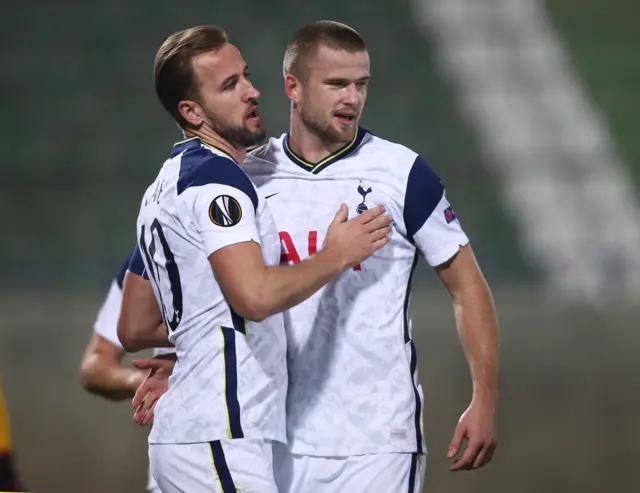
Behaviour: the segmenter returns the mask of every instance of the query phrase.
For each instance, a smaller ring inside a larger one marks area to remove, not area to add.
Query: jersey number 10
[[[152,223],[149,229],[151,238],[148,248],[145,237],[145,226],[141,227],[140,245],[149,267],[149,276],[156,288],[160,298],[164,322],[168,329],[172,331],[178,327],[181,319],[183,308],[183,296],[181,286],[180,274],[173,254],[169,246],[159,221],[156,218]],[[168,317],[167,308],[163,299],[159,265],[154,261],[156,252],[156,237],[160,244],[165,261],[165,266],[168,276],[169,286],[172,297],[172,308],[173,314],[171,318]]]

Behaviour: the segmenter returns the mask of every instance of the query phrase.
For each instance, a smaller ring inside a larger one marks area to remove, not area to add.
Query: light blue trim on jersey
[[[403,212],[407,238],[413,241],[413,237],[420,229],[431,215],[444,195],[444,187],[441,180],[422,157],[417,156],[412,166],[408,179]]]

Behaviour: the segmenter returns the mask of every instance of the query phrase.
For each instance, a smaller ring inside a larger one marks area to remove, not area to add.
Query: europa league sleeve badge
[[[216,225],[222,227],[230,227],[239,223],[242,217],[242,209],[238,201],[234,198],[228,195],[219,195],[211,203],[209,209],[209,219]]]

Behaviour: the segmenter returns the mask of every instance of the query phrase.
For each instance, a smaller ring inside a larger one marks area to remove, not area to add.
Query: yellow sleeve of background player
[[[12,448],[9,417],[3,393],[1,383],[0,385],[0,454],[5,454],[11,452]]]

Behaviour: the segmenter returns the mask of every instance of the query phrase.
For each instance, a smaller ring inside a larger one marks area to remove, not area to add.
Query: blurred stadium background
[[[158,46],[169,33],[197,24],[216,23],[225,28],[248,62],[261,95],[262,113],[272,136],[285,131],[289,118],[280,69],[284,43],[301,24],[324,17],[345,22],[362,32],[371,52],[373,80],[362,124],[379,135],[403,143],[424,155],[441,175],[496,296],[502,326],[503,346],[499,448],[492,465],[481,472],[452,474],[447,471],[446,448],[457,419],[467,405],[470,389],[465,361],[458,344],[449,302],[432,273],[423,266],[414,284],[414,334],[421,354],[421,371],[426,400],[425,421],[429,452],[425,492],[603,493],[640,491],[638,409],[640,405],[638,306],[640,291],[640,205],[640,116],[637,4],[620,0],[393,0],[298,2],[288,0],[215,2],[200,0],[173,2],[107,0],[50,2],[23,0],[3,2],[0,16],[3,162],[0,184],[0,216],[5,234],[0,245],[1,295],[0,374],[12,414],[19,465],[28,484],[37,492],[142,492],[146,473],[146,432],[133,426],[128,403],[115,405],[85,394],[79,387],[76,371],[96,313],[111,278],[132,245],[139,198],[179,134],[156,100],[151,83],[152,60]]]

